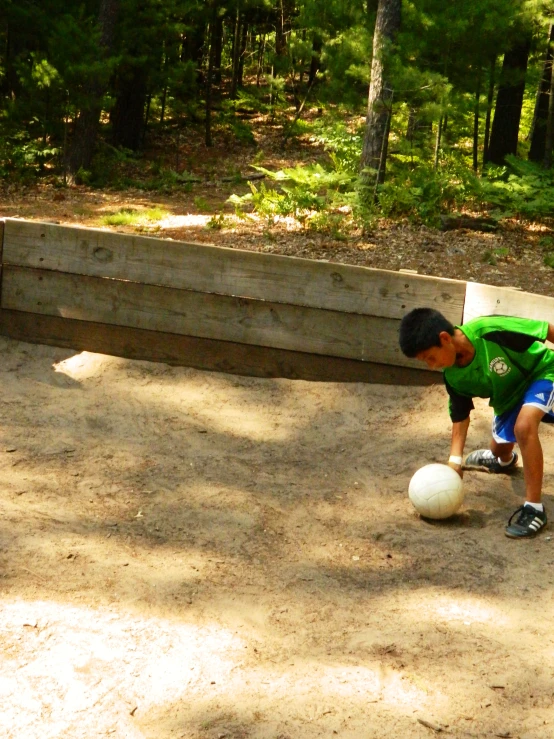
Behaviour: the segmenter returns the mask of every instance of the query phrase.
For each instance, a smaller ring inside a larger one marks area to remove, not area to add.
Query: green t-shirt
[[[464,367],[453,366],[444,369],[443,375],[450,398],[449,404],[450,414],[453,421],[465,420],[474,406],[471,399],[475,397],[489,398],[495,414],[500,415],[518,403],[530,383],[538,379],[549,379],[554,381],[554,352],[544,344],[548,331],[548,322],[529,319],[500,316],[489,316],[473,319],[458,327],[475,347],[475,355],[470,364]]]

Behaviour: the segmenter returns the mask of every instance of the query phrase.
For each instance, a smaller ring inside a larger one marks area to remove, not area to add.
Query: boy
[[[494,412],[490,449],[477,450],[467,456],[466,465],[486,467],[492,473],[509,473],[516,465],[519,457],[513,449],[517,441],[522,456],[526,493],[525,502],[509,519],[505,532],[508,537],[517,538],[533,536],[546,526],[547,518],[541,499],[543,472],[543,456],[538,431],[540,421],[554,422],[554,352],[544,345],[545,339],[554,343],[554,325],[541,321],[503,316],[492,316],[477,318],[455,327],[438,311],[428,308],[416,308],[401,320],[399,342],[404,355],[424,361],[430,369],[441,369],[449,396],[449,412],[453,424],[449,465],[462,474],[462,458],[474,397],[489,398]]]

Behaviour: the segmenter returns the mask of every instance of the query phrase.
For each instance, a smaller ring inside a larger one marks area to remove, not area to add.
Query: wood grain
[[[114,280],[17,267],[9,265],[4,266],[2,308],[27,312],[144,329],[296,351],[404,366],[419,367],[421,363],[403,356],[398,345],[398,320],[353,314],[175,289]]]
[[[414,369],[282,350],[117,326],[57,317],[0,309],[0,334],[18,340],[67,348],[78,351],[85,350],[139,360],[145,360],[226,373],[269,378],[276,377],[313,381],[374,383],[415,386],[442,383],[442,374],[421,369]]]
[[[6,226],[4,261],[12,265],[38,268],[97,277],[106,277],[209,293],[250,298],[343,312],[399,319],[414,307],[427,306],[435,307],[457,324],[461,321],[465,292],[465,282],[284,256],[116,233],[101,230],[7,219]]]

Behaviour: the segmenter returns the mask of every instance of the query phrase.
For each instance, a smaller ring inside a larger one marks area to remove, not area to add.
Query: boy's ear
[[[439,337],[441,344],[442,348],[443,347],[451,343],[453,338],[447,331],[443,331],[439,333]]]

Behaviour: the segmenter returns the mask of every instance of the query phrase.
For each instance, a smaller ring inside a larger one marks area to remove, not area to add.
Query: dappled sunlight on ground
[[[141,616],[112,609],[95,609],[56,602],[3,601],[1,605],[0,630],[2,637],[3,675],[0,679],[0,728],[3,736],[34,737],[60,737],[78,729],[84,717],[92,710],[96,717],[94,730],[89,736],[112,732],[117,737],[136,735],[132,726],[135,712],[143,713],[154,705],[175,701],[186,695],[190,698],[226,681],[245,645],[241,638],[220,628]],[[42,734],[36,734],[36,721],[42,722]]]
[[[52,365],[55,371],[77,381],[83,381],[98,378],[108,373],[117,381],[117,391],[119,398],[124,394],[140,403],[146,382],[153,403],[159,413],[181,413],[183,420],[199,429],[210,429],[211,433],[227,434],[265,442],[284,441],[297,434],[300,428],[312,422],[311,416],[319,411],[307,409],[301,420],[298,415],[298,405],[302,400],[307,383],[302,381],[292,383],[278,379],[267,380],[273,392],[268,399],[264,390],[263,404],[260,403],[260,394],[256,385],[245,387],[242,380],[233,381],[228,375],[211,375],[209,391],[213,401],[208,407],[203,401],[207,389],[205,377],[200,373],[176,379],[162,374],[150,373],[141,378],[134,376],[128,377],[124,374],[130,364],[128,360],[87,352],[82,352]],[[271,410],[268,414],[268,403]]]
[[[166,229],[193,228],[205,228],[212,218],[210,215],[187,214],[185,215],[173,215],[165,217],[157,222],[157,227],[163,230]]]
[[[414,608],[422,616],[426,615],[430,619],[444,622],[450,625],[461,622],[465,625],[478,624],[487,624],[501,629],[510,626],[510,620],[501,608],[496,608],[489,603],[485,604],[477,599],[462,597],[458,594],[447,597],[443,595],[439,596],[435,594],[431,595],[428,604],[422,603],[420,593],[417,604]]]
[[[104,735],[118,739],[315,739],[336,734],[345,739],[429,736],[428,722],[455,736],[526,735],[536,739],[551,738],[551,541],[547,535],[522,544],[504,538],[505,517],[520,502],[522,478],[466,473],[464,509],[448,522],[419,520],[406,495],[410,476],[423,462],[440,461],[448,453],[449,427],[444,389],[256,379],[31,345],[2,339],[0,454],[0,653],[0,734],[7,739],[88,739]],[[489,408],[478,402],[467,445],[480,446],[490,434]],[[547,506],[554,482],[554,436],[545,429]]]
[[[83,715],[94,713],[94,736],[106,732],[118,737],[144,736],[135,724],[151,710],[183,701],[198,710],[217,701],[242,703],[255,697],[267,703],[284,706],[289,716],[308,716],[313,710],[313,697],[316,693],[322,706],[333,707],[337,701],[346,701],[358,711],[369,702],[378,702],[402,715],[427,708],[440,710],[448,703],[444,693],[428,684],[424,687],[407,674],[380,666],[326,664],[317,659],[298,659],[294,664],[255,666],[251,664],[252,634],[238,634],[214,625],[199,625],[188,620],[166,619],[123,611],[118,608],[93,608],[56,602],[2,600],[0,627],[5,672],[0,682],[0,727],[6,736],[39,736],[33,728],[40,719],[43,737],[68,736],[79,728]],[[311,720],[321,719],[316,710]]]
[[[105,362],[105,357],[104,355],[83,351],[53,364],[52,366],[55,371],[66,375],[77,380],[86,379],[95,375],[102,367]]]

